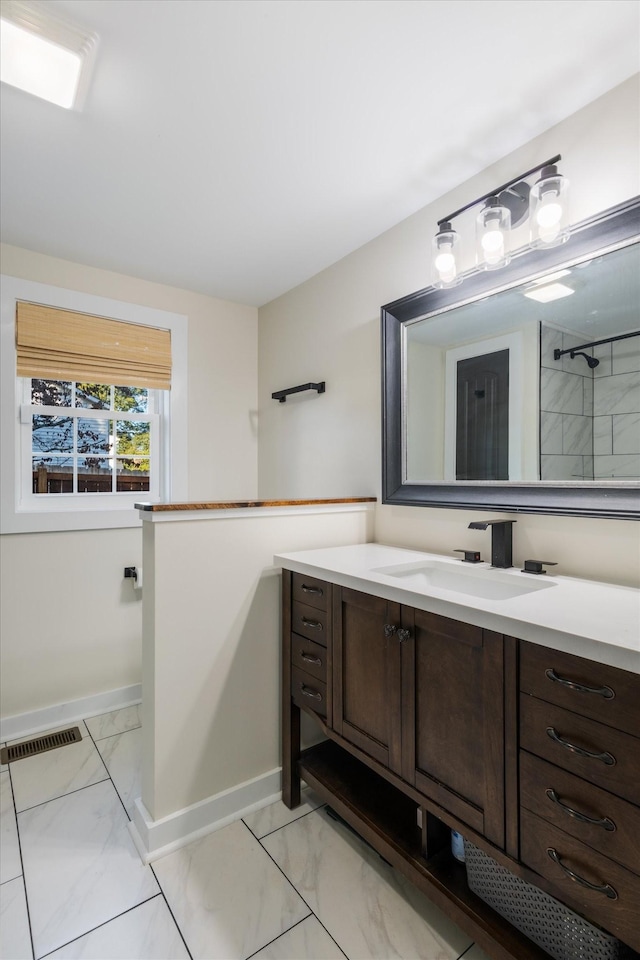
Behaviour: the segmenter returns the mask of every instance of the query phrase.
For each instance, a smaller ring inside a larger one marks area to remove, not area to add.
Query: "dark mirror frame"
[[[404,325],[433,312],[451,308],[462,302],[486,297],[567,264],[585,259],[640,237],[640,198],[636,197],[572,227],[571,239],[559,247],[523,251],[517,254],[508,266],[497,273],[475,270],[465,275],[462,286],[442,290],[428,287],[381,307],[382,335],[382,471],[382,501],[386,504],[625,519],[640,519],[640,490],[638,485],[557,485],[546,482],[489,484],[449,483],[425,484],[403,483],[403,362],[402,339]]]

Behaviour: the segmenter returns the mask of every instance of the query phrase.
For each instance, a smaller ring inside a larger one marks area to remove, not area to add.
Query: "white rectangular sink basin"
[[[374,569],[372,573],[394,578],[400,581],[399,586],[419,592],[428,592],[430,587],[493,601],[505,600],[530,594],[557,586],[551,580],[525,579],[526,575],[516,576],[486,566],[476,567],[471,565],[457,566],[455,562],[447,563],[433,560],[416,563],[400,564]]]

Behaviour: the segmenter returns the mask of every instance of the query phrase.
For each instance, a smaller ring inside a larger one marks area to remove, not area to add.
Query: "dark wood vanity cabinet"
[[[558,898],[640,951],[640,676],[526,643],[520,642],[520,860],[555,886]]]
[[[544,960],[547,955],[469,890],[464,867],[451,858],[448,828],[454,827],[511,872],[539,887],[638,951],[640,944],[640,676],[356,591],[284,570],[283,575],[283,799],[290,808],[299,803],[301,776],[388,861],[405,874],[497,960]],[[300,710],[314,716],[328,739],[304,752],[300,747]]]
[[[337,734],[394,773],[402,774],[402,646],[397,635],[401,617],[400,605],[350,589],[337,587],[334,589],[333,646],[333,709],[332,728]]]
[[[404,622],[410,625],[405,660],[408,676],[404,686],[406,692],[404,708],[405,778],[422,794],[481,833],[501,849],[504,845],[505,830],[504,807],[504,695],[502,635],[427,612],[404,608]]]

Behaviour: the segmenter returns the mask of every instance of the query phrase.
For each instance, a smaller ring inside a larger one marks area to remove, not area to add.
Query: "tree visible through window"
[[[136,387],[40,379],[30,379],[30,395],[32,468],[33,494],[142,492],[151,490],[152,432],[155,391]]]

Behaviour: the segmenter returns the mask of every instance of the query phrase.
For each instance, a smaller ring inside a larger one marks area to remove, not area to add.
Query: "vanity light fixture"
[[[566,242],[569,238],[569,226],[567,197],[568,187],[568,180],[557,172],[556,163],[550,163],[542,168],[540,179],[534,184],[530,194],[530,243],[532,247],[553,246]]]
[[[499,198],[495,195],[487,198],[485,207],[476,218],[476,260],[479,267],[486,269],[498,269],[508,264],[511,259],[509,247],[511,224],[511,214],[509,209],[501,203]]]
[[[46,5],[20,0],[3,0],[0,28],[1,46],[1,81],[67,109],[81,107],[88,86],[89,76],[97,45],[97,35],[54,13]]]
[[[440,221],[439,229],[432,242],[433,285],[438,288],[457,286],[462,280],[460,273],[458,259],[460,238],[458,233],[452,229],[450,221]]]
[[[562,156],[557,155],[486,194],[474,200],[438,221],[438,230],[432,242],[432,285],[437,288],[454,287],[462,281],[459,258],[460,236],[452,227],[451,221],[460,214],[483,202],[484,206],[476,218],[476,264],[482,269],[498,269],[510,263],[511,231],[530,218],[530,244],[532,248],[554,246],[567,240],[569,236],[569,217],[567,201],[568,181],[558,171],[556,165]],[[540,177],[533,187],[528,186],[527,179],[540,172]]]

